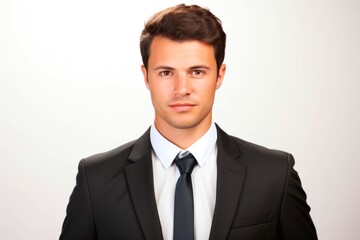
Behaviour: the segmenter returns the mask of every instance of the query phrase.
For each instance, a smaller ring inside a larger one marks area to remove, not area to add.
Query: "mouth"
[[[178,112],[186,112],[191,110],[197,105],[190,103],[176,103],[168,105],[173,109]]]

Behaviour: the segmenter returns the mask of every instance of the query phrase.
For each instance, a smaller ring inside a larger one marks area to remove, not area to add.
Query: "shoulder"
[[[281,172],[288,173],[289,169],[293,167],[295,163],[292,154],[282,150],[270,148],[253,143],[244,140],[236,137],[232,137],[233,140],[239,148],[241,152],[241,156],[240,160],[245,163],[249,166],[253,166],[257,169],[262,169],[265,171],[270,171],[272,170],[277,171],[281,170]]]
[[[148,154],[151,148],[150,139],[149,128],[142,136],[135,140],[126,143],[115,148],[111,150],[93,155],[83,159],[81,162],[87,168],[93,168],[97,169],[108,168],[119,169],[123,168],[132,163],[130,159],[134,157],[134,155],[138,154],[142,155],[143,154]]]
[[[113,161],[122,161],[127,160],[131,152],[136,141],[136,140],[129,142],[107,151],[95,154],[87,157],[82,160],[86,166],[90,166],[97,167],[103,164],[110,163]]]
[[[247,165],[261,166],[266,168],[271,166],[276,167],[282,166],[287,168],[294,165],[294,161],[293,156],[289,153],[282,150],[269,148],[264,146],[247,141],[238,137],[234,136],[228,134],[218,127],[218,133],[219,139],[224,148],[228,151],[237,152],[238,156],[239,156],[238,160],[243,163]]]
[[[251,155],[260,157],[264,157],[272,159],[287,159],[290,155],[291,154],[287,152],[282,150],[270,148],[244,140],[240,138],[232,136],[230,136],[239,148],[240,148],[243,155]]]
[[[291,174],[293,172],[294,160],[290,153],[277,149],[273,149],[250,142],[234,136],[229,135],[223,132],[219,134],[219,142],[218,147],[224,149],[221,151],[228,153],[234,157],[238,163],[242,165],[245,169],[248,186],[256,186],[257,189],[277,189],[279,194],[281,195],[281,190],[285,188]]]
[[[92,179],[96,182],[103,182],[106,178],[115,176],[129,165],[132,163],[128,160],[131,152],[136,141],[131,141],[116,148],[108,151],[92,155],[81,160],[78,167],[79,173],[83,173],[87,176],[88,182]]]

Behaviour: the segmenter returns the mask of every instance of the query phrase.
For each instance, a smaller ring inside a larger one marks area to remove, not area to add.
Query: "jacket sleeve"
[[[97,240],[95,224],[92,211],[90,195],[89,194],[86,174],[85,161],[83,160],[79,162],[78,171],[76,179],[76,184],[71,195],[66,211],[66,216],[62,227],[62,231],[60,236],[60,240]]]
[[[281,210],[280,217],[280,225],[282,237],[281,239],[288,240],[317,240],[317,235],[316,230],[310,215],[310,208],[306,201],[307,196],[302,187],[300,179],[297,172],[293,169],[294,163],[294,158],[290,153],[288,156],[288,164],[289,162],[287,182],[284,194],[283,203]]]

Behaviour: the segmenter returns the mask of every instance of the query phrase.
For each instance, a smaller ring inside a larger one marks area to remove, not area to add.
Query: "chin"
[[[177,129],[184,129],[182,130],[189,129],[193,129],[197,127],[202,125],[202,121],[188,121],[185,120],[181,121],[175,121],[169,124],[173,127]]]

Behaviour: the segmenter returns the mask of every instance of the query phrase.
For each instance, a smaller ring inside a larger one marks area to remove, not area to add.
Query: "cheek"
[[[217,86],[215,82],[214,82],[209,79],[207,79],[207,81],[202,82],[196,87],[199,93],[201,93],[202,96],[206,96],[206,95],[210,96],[213,95],[216,90]],[[211,81],[211,84],[208,83]]]
[[[204,85],[201,91],[201,98],[205,100],[210,104],[212,104],[213,101],[215,96],[216,86],[217,85],[209,85],[209,84],[205,86]]]
[[[158,84],[151,84],[150,87],[150,91],[153,99],[157,101],[164,101],[168,97],[170,93],[168,92],[170,91],[168,87],[164,84],[160,84],[156,83]]]

